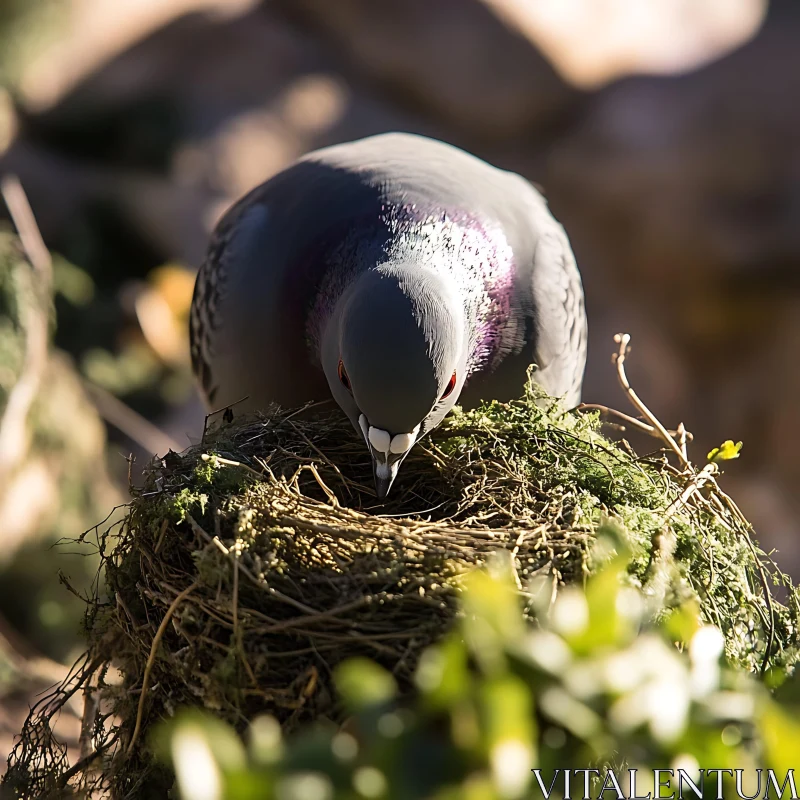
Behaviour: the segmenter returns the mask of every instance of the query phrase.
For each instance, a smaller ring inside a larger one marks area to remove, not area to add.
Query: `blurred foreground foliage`
[[[563,796],[563,776],[553,770],[594,768],[590,796],[600,796],[610,768],[621,778],[639,769],[637,791],[665,797],[677,787],[677,778],[660,792],[652,786],[653,769],[681,769],[697,783],[701,769],[723,770],[723,796],[736,797],[737,770],[740,790],[760,797],[769,777],[756,787],[758,769],[772,769],[781,785],[789,770],[800,768],[800,685],[789,669],[774,668],[763,682],[725,662],[722,632],[702,622],[693,601],[656,621],[652,599],[626,579],[629,556],[614,527],[607,525],[597,545],[612,555],[606,566],[582,587],[568,587],[552,602],[549,582],[532,587],[537,623],[526,622],[510,566],[498,557],[487,570],[476,570],[467,577],[459,625],[445,638],[425,651],[417,667],[414,698],[400,702],[392,674],[367,659],[349,660],[338,667],[334,684],[350,717],[342,727],[315,723],[285,739],[275,719],[263,715],[251,722],[245,741],[219,719],[196,710],[184,711],[155,731],[153,746],[175,770],[181,797],[187,800],[275,798],[281,800],[385,799],[488,800],[541,797],[553,783],[553,797]],[[717,796],[717,774],[706,776],[705,796]],[[605,783],[611,797],[620,796],[613,784]],[[572,789],[583,796],[582,776]]]

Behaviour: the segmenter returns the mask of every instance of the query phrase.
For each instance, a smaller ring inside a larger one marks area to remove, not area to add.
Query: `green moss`
[[[200,516],[204,515],[209,499],[207,494],[184,488],[172,499],[165,501],[170,505],[169,512],[173,521],[180,523],[185,521],[188,515],[199,512]]]
[[[229,463],[223,458],[214,452],[204,453],[194,470],[194,484],[199,487],[207,487],[221,496],[234,494],[243,490],[253,482],[253,474],[247,470],[246,466]]]

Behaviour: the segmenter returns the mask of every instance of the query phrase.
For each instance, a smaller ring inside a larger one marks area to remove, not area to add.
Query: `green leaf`
[[[741,441],[735,443],[731,440],[727,440],[718,447],[712,449],[707,455],[708,461],[716,463],[721,461],[732,460],[738,458],[743,445]]]
[[[229,770],[237,770],[243,768],[246,762],[245,749],[239,737],[231,726],[213,716],[194,709],[184,709],[178,713],[174,719],[165,723],[155,731],[153,742],[154,749],[167,759],[174,755],[174,743],[177,736],[190,737],[189,741],[202,740],[206,742],[222,769]]]
[[[795,717],[786,712],[775,703],[770,700],[765,705],[760,716],[759,725],[761,732],[767,765],[782,777],[786,775],[789,770],[797,770],[800,766],[800,756],[798,756],[798,742],[800,742],[800,724]]]
[[[466,577],[462,602],[465,613],[463,628],[465,638],[472,653],[478,661],[483,671],[487,673],[496,673],[504,668],[506,646],[518,641],[525,634],[525,625],[521,612],[518,593],[513,579],[510,561],[499,554],[489,562],[489,570],[479,569],[473,571]]]
[[[639,624],[642,605],[641,596],[635,588],[623,586],[623,581],[628,561],[627,556],[617,556],[600,571],[588,580],[585,593],[575,586],[566,587],[559,592],[550,617],[550,625],[567,643],[575,654],[589,656],[603,648],[620,646],[634,636]]]
[[[274,717],[262,715],[255,718],[250,725],[249,734],[249,750],[252,760],[257,764],[270,765],[278,762],[284,753],[284,747],[280,725]]]
[[[449,708],[464,698],[470,690],[471,682],[466,648],[460,639],[450,636],[440,644],[429,647],[421,656],[415,675],[415,684],[432,708],[441,709]]]
[[[246,756],[244,746],[233,728],[213,716],[194,710],[184,710],[174,719],[157,730],[154,739],[155,748],[162,758],[171,763],[175,771],[180,795],[183,800],[193,800],[202,787],[205,797],[226,797],[227,775],[243,772],[246,768]]]
[[[536,735],[532,696],[529,688],[518,676],[506,675],[501,677],[487,680],[481,690],[481,703],[487,755],[495,782],[501,796],[508,798],[521,797],[531,781],[531,768],[536,766],[536,752],[534,744]]]
[[[90,275],[84,270],[72,264],[61,257],[55,256],[53,260],[53,287],[55,291],[65,297],[70,304],[77,307],[85,307],[93,300],[95,292],[95,285]]]
[[[663,622],[663,628],[672,641],[688,644],[702,624],[700,608],[697,598],[688,600],[678,607],[668,612]]]
[[[375,663],[365,658],[354,658],[343,663],[337,668],[335,676],[336,687],[348,709],[352,712],[362,711],[372,706],[383,704],[393,699],[397,692],[397,684],[391,674]]]
[[[513,675],[506,675],[501,677],[487,680],[481,688],[481,696],[487,742],[489,749],[508,739],[516,739],[529,743],[533,741],[535,724],[533,710],[533,703],[530,689],[523,680]]]
[[[629,561],[632,554],[630,540],[630,536],[618,520],[604,517],[595,534],[595,542],[592,553],[593,558],[600,563],[604,563],[617,557]]]
[[[456,787],[449,787],[437,793],[431,800],[500,800],[500,797],[493,784],[489,776],[478,773],[471,777],[462,784]]]

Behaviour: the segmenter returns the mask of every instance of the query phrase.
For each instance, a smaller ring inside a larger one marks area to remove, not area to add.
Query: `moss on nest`
[[[107,600],[93,602],[88,613],[89,656],[76,678],[102,697],[97,719],[103,768],[71,774],[71,780],[106,783],[121,797],[153,796],[155,778],[146,748],[150,726],[182,705],[205,705],[239,726],[259,712],[271,712],[289,729],[304,719],[339,718],[331,688],[331,669],[345,658],[363,654],[383,663],[408,688],[418,654],[451,625],[460,575],[500,548],[510,553],[523,597],[536,581],[552,587],[582,579],[595,565],[590,546],[599,527],[615,519],[626,549],[633,553],[630,581],[644,589],[656,616],[696,595],[702,616],[724,630],[729,658],[751,671],[796,660],[798,602],[792,589],[786,606],[768,596],[766,581],[789,582],[751,542],[749,526],[712,478],[697,492],[698,472],[673,468],[663,452],[640,458],[626,445],[603,438],[595,414],[563,413],[533,392],[513,404],[489,403],[469,413],[456,413],[410,453],[392,495],[382,504],[375,499],[367,450],[336,411],[315,408],[316,416],[276,411],[268,417],[231,424],[209,435],[202,444],[153,464],[106,561]],[[11,768],[26,769],[25,738]],[[111,685],[104,670],[113,662],[122,680]],[[28,724],[31,731],[51,713],[47,706]],[[64,785],[64,768],[47,786]]]

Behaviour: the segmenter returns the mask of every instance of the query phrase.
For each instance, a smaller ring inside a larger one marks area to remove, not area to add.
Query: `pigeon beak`
[[[392,438],[392,449],[388,454],[377,450],[370,444],[377,497],[383,499],[388,495],[401,465],[416,441],[417,429],[410,434],[402,434]],[[406,449],[401,449],[402,445]]]
[[[384,459],[384,454],[371,450],[376,492],[379,499],[383,499],[388,495],[390,490],[397,475],[402,459],[398,459],[390,464]]]
[[[360,414],[359,426],[371,453],[376,492],[379,498],[383,499],[387,496],[394,482],[401,464],[416,441],[419,430],[419,425],[410,433],[391,436],[386,432],[370,426],[364,414]]]

